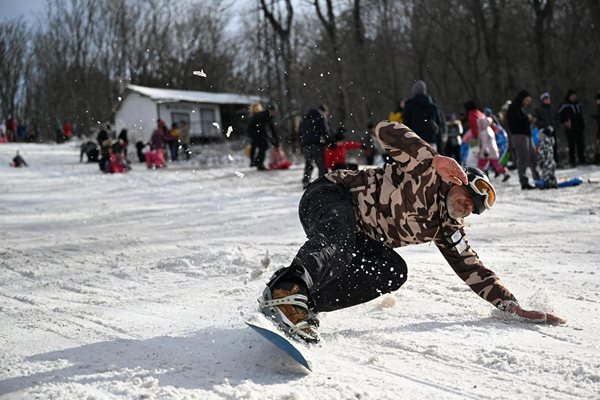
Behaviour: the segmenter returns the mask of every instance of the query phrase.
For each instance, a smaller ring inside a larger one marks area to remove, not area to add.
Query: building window
[[[215,133],[218,132],[217,128],[212,123],[217,122],[216,117],[216,113],[214,109],[210,108],[200,108],[201,131],[203,136],[215,136]]]

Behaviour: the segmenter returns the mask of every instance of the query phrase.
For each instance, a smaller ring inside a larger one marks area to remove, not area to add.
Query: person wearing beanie
[[[559,110],[560,119],[564,126],[568,142],[569,152],[569,162],[572,167],[576,166],[575,152],[577,154],[578,159],[581,164],[587,164],[585,157],[585,141],[584,134],[585,124],[582,109],[577,99],[577,95],[575,91],[569,88],[565,97],[564,101]]]
[[[438,136],[444,124],[443,120],[440,116],[439,108],[427,93],[427,86],[423,80],[416,81],[411,90],[412,97],[406,102],[404,112],[404,124],[414,131],[420,137],[435,149],[437,148]]]
[[[305,164],[302,182],[303,188],[307,188],[311,181],[312,174],[315,164],[319,172],[319,178],[326,174],[324,159],[325,147],[327,143],[330,143],[333,136],[329,120],[329,112],[327,107],[323,103],[315,108],[311,108],[304,116],[301,121],[299,127],[299,134],[302,147],[302,152],[305,159]]]
[[[540,95],[540,102],[539,106],[535,108],[534,113],[536,120],[535,124],[540,131],[551,128],[553,132],[556,132],[560,124],[559,114],[552,104],[551,98],[549,92],[545,92]],[[554,160],[557,165],[559,164],[556,140],[554,140],[553,149],[553,154]]]
[[[517,95],[510,105],[507,112],[507,117],[509,129],[511,133],[511,143],[516,161],[519,178],[522,189],[535,189],[535,186],[531,185],[526,174],[527,168],[530,168],[534,180],[539,179],[539,174],[536,168],[537,160],[535,150],[531,138],[531,124],[533,117],[527,111],[532,101],[532,97],[530,93],[525,90],[521,90]]]
[[[598,92],[595,97],[595,103],[596,109],[595,107],[596,112],[595,113],[592,117],[596,122],[597,127],[596,140],[596,152],[594,161],[596,164],[600,164],[600,92]]]

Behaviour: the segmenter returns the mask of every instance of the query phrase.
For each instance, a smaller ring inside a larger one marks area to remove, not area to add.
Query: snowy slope
[[[128,175],[102,175],[95,164],[79,164],[76,145],[8,145],[0,147],[0,399],[30,398],[85,399],[396,399],[400,398],[553,399],[600,399],[600,245],[600,169],[593,167],[559,171],[559,175],[582,175],[593,182],[575,188],[521,192],[515,179],[507,185],[499,184],[499,201],[492,212],[468,218],[470,241],[486,264],[499,275],[523,305],[551,310],[568,319],[566,327],[529,324],[506,319],[468,289],[433,246],[423,245],[398,249],[409,265],[409,281],[399,291],[354,308],[321,315],[322,344],[309,349],[315,372],[307,373],[242,323],[252,312],[267,277],[278,267],[287,265],[305,239],[295,211],[301,194],[299,165],[288,171],[250,171],[242,154],[225,148],[204,150],[199,159],[212,161],[177,165],[167,170],[149,171],[137,163]],[[23,170],[6,167],[18,147],[31,166]],[[262,267],[268,250],[270,266]]]

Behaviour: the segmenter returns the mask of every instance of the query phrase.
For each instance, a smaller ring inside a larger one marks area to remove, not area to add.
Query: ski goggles
[[[473,212],[476,214],[480,214],[484,211],[491,208],[495,202],[496,198],[496,194],[494,189],[490,182],[481,177],[476,177],[469,182],[469,187],[473,194],[472,198],[475,204]]]

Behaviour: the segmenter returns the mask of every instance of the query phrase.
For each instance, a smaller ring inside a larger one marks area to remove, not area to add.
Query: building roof
[[[246,95],[230,93],[219,93],[199,91],[178,90],[146,87],[128,84],[127,89],[138,93],[159,102],[190,102],[199,103],[222,104],[250,104],[264,100],[259,96]]]

